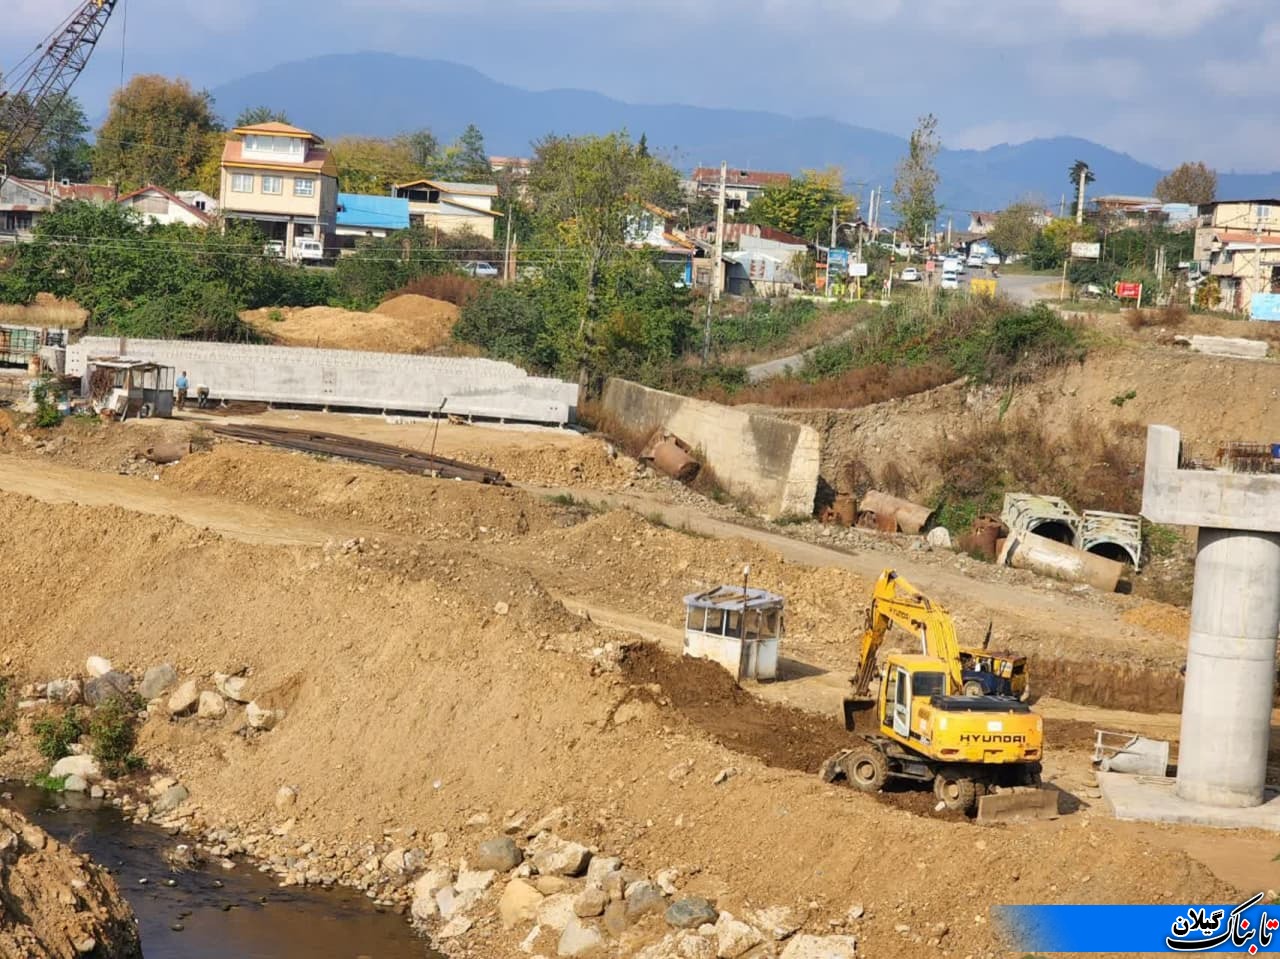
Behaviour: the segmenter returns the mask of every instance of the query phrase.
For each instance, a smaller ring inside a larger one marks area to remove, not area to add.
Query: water
[[[404,918],[392,912],[381,912],[364,897],[348,890],[280,889],[269,876],[242,862],[232,871],[219,866],[176,873],[163,858],[164,851],[180,841],[155,828],[128,822],[111,806],[69,794],[65,797],[15,784],[5,784],[12,805],[54,837],[109,869],[137,916],[145,959],[408,959],[441,959],[410,928]]]

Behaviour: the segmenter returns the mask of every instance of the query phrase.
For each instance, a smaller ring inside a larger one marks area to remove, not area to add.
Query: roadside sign
[[[1262,321],[1280,322],[1280,294],[1270,293],[1261,293],[1252,295],[1251,304],[1251,319]]]
[[[830,274],[834,276],[845,276],[849,275],[849,250],[841,248],[833,248],[828,251],[828,269]]]
[[[926,261],[925,266],[925,270],[927,273],[931,273],[935,272],[936,268],[936,262],[931,258]]]
[[[981,296],[994,297],[997,291],[997,281],[993,279],[983,279],[975,278],[970,281],[970,290],[972,294]]]
[[[1115,283],[1115,294],[1118,299],[1135,299],[1140,300],[1142,295],[1142,284],[1134,282],[1124,282],[1123,281]]]
[[[854,262],[849,264],[849,275],[853,277],[867,277],[869,274],[869,265],[864,262]]]
[[[1100,257],[1101,243],[1073,242],[1070,248],[1072,258],[1097,259]]]

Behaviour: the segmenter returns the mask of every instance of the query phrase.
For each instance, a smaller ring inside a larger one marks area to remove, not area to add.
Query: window
[[[250,174],[237,173],[232,175],[231,182],[231,186],[232,192],[243,193],[252,193],[254,189],[254,176]]]
[[[930,697],[945,694],[946,680],[945,674],[933,672],[919,672],[912,677],[912,692],[915,697]]]
[[[262,178],[262,193],[272,195],[280,195],[283,190],[283,178],[279,176],[264,175]]]
[[[300,197],[312,197],[315,193],[315,180],[311,178],[294,178],[294,195]]]

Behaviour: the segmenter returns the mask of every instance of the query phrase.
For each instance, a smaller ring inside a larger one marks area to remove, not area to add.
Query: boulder
[[[190,797],[187,788],[179,784],[170,787],[152,804],[152,811],[154,815],[165,815],[175,810]]]
[[[424,922],[436,918],[438,911],[434,894],[432,896],[416,897],[412,900],[410,911],[412,918],[420,922]]]
[[[610,902],[604,914],[604,925],[609,934],[615,938],[619,938],[625,933],[628,924],[626,910],[626,904],[621,899]]]
[[[197,705],[199,698],[198,686],[196,680],[188,680],[180,685],[170,696],[167,703],[168,711],[174,716],[182,715],[191,711]]]
[[[653,879],[667,896],[677,896],[679,891],[674,882],[681,876],[679,870],[674,868],[669,868],[658,872]]]
[[[264,731],[272,730],[278,723],[281,717],[280,711],[262,708],[255,702],[249,702],[246,707],[246,721],[251,728]]]
[[[733,918],[729,913],[721,913],[715,925],[717,952],[718,959],[736,959],[764,940],[759,931],[746,923]]]
[[[524,857],[523,853],[512,839],[504,836],[480,843],[473,864],[476,870],[494,870],[503,874],[520,865]]]
[[[624,898],[625,890],[631,885],[644,879],[643,875],[634,870],[622,868],[605,875],[602,885],[605,891],[614,900],[620,900]]]
[[[592,924],[584,923],[575,916],[565,927],[558,942],[557,955],[561,957],[576,957],[593,955],[603,950],[604,939],[599,929]]]
[[[139,693],[143,699],[149,702],[158,698],[168,691],[177,683],[178,675],[174,667],[168,664],[162,664],[147,670],[139,687]]]
[[[85,779],[78,775],[73,774],[67,776],[63,785],[63,790],[67,792],[83,793],[87,791],[89,786]]]
[[[571,920],[575,918],[574,907],[575,897],[568,893],[559,893],[546,898],[538,905],[536,919],[538,924],[559,932],[563,930]]]
[[[712,941],[692,932],[686,932],[679,935],[676,941],[676,955],[682,959],[715,959],[716,947]]]
[[[97,706],[108,701],[113,698],[128,696],[133,690],[133,679],[126,674],[113,670],[91,679],[84,686],[84,698],[89,705]]]
[[[588,866],[586,877],[588,882],[603,886],[603,881],[607,875],[620,869],[623,861],[618,857],[607,857],[593,856]]]
[[[226,674],[215,673],[213,679],[215,688],[226,698],[245,705],[251,701],[251,697],[246,694],[247,678],[243,676],[230,676]]]
[[[474,890],[458,893],[450,886],[437,891],[435,899],[441,917],[447,920],[457,914],[464,913],[482,897],[482,893]]]
[[[543,896],[529,883],[520,879],[515,879],[508,882],[498,903],[499,917],[505,929],[536,920],[539,905],[543,902]]]
[[[542,817],[536,821],[525,830],[525,838],[531,839],[546,831],[550,831],[559,827],[567,818],[566,810],[562,807],[555,807]]]
[[[98,678],[112,671],[113,667],[111,661],[103,657],[97,656],[89,656],[86,662],[86,673],[91,678]]]
[[[844,935],[823,936],[799,935],[792,940],[782,952],[781,959],[856,959],[856,937]]]
[[[936,549],[952,549],[952,539],[949,531],[944,527],[936,527],[927,534],[926,539],[929,545]]]
[[[81,682],[77,679],[56,679],[50,681],[46,687],[46,696],[52,702],[67,705],[74,705],[80,703],[83,697],[83,688]]]
[[[101,778],[101,772],[98,762],[90,755],[75,755],[63,757],[56,762],[51,769],[49,774],[50,778],[58,778],[75,775],[83,779],[87,782],[95,782]]]
[[[667,906],[666,899],[660,888],[654,883],[647,881],[642,881],[631,884],[625,892],[626,915],[629,922],[633,923],[648,914],[665,912]]]
[[[218,693],[210,691],[202,691],[199,698],[197,713],[198,717],[204,719],[220,719],[226,715],[227,709],[225,701]]]
[[[780,906],[765,909],[757,910],[749,916],[752,924],[763,931],[765,935],[776,941],[782,941],[795,934],[803,923],[791,908]]]
[[[274,799],[274,803],[277,809],[283,811],[292,807],[296,804],[297,798],[297,790],[293,787],[285,785],[279,788]]]
[[[473,891],[482,893],[490,887],[496,878],[496,872],[492,870],[474,870],[472,871],[460,872],[454,885],[457,892],[462,893]]]
[[[574,842],[563,842],[556,846],[535,854],[533,858],[533,865],[539,874],[573,877],[581,876],[586,870],[592,854],[586,847]]]
[[[448,922],[435,934],[437,939],[446,940],[462,935],[469,931],[473,925],[473,920],[463,915],[457,915]]]
[[[589,885],[578,894],[574,902],[574,911],[576,916],[582,918],[595,918],[603,914],[610,900],[607,894],[598,886]]]
[[[665,912],[665,919],[668,924],[679,929],[696,929],[704,924],[714,924],[718,918],[718,911],[707,899],[696,897],[686,897],[671,904]]]
[[[534,880],[534,887],[542,894],[548,896],[564,892],[572,888],[572,884],[569,880],[556,876],[537,876]]]
[[[446,868],[432,869],[418,878],[413,885],[412,890],[415,898],[434,898],[439,891],[452,885],[453,877],[452,871]]]

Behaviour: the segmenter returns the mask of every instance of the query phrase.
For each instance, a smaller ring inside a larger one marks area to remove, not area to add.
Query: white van
[[[320,261],[324,259],[324,248],[320,241],[313,239],[306,239],[300,238],[294,241],[294,259],[308,261]]]
[[[984,255],[980,252],[972,252],[967,259],[967,266],[981,269],[984,265]]]
[[[959,286],[958,275],[956,271],[948,270],[943,272],[941,281],[940,288],[944,290],[958,290]]]

